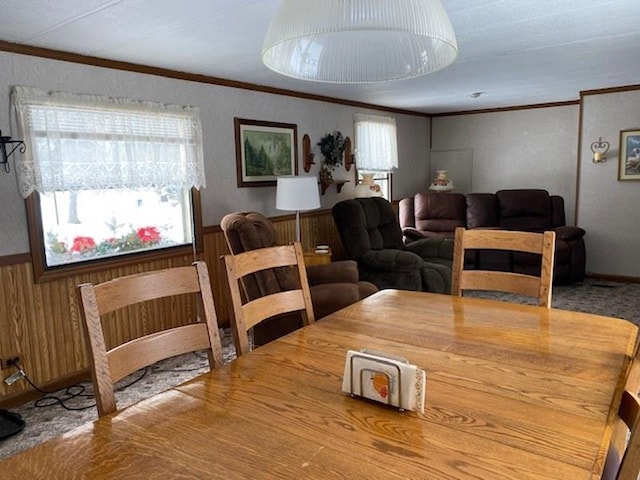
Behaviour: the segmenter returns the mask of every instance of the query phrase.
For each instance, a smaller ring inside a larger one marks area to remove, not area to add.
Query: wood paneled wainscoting
[[[36,385],[48,389],[71,385],[81,379],[89,379],[88,361],[76,293],[77,284],[88,282],[99,283],[115,277],[152,270],[191,264],[193,255],[164,257],[139,263],[41,283],[35,283],[31,261],[24,261],[24,255],[18,255],[15,262],[0,261],[0,358],[7,358],[19,353],[25,371]],[[195,315],[196,307],[193,297],[178,300],[150,302],[143,307],[114,312],[113,327],[107,333],[107,342],[113,346],[140,335],[190,322]],[[221,256],[229,253],[219,225],[204,228],[203,251],[200,255],[208,264],[217,312],[221,326],[229,325],[232,308]],[[309,249],[318,244],[327,244],[331,247],[334,259],[343,257],[343,250],[329,210],[319,210],[301,215],[303,248]],[[12,368],[0,371],[0,407],[8,408],[36,396],[36,392],[23,380],[8,387],[2,380],[16,370]],[[291,243],[295,237],[295,215],[286,215],[272,219],[277,231],[278,243]],[[143,320],[134,328],[129,320],[133,315]]]

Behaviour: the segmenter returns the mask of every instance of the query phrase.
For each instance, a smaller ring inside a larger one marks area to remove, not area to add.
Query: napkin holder
[[[357,351],[349,350],[346,356],[342,388],[344,393],[369,399],[405,410],[424,412],[424,405],[426,376],[425,371],[411,364],[405,358],[385,353],[365,350]]]

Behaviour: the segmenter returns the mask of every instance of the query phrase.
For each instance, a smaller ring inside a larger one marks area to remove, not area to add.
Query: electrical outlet
[[[9,356],[3,357],[5,358],[0,358],[0,370],[2,370],[10,368],[16,366],[17,363],[20,363],[21,359],[21,358],[19,354],[14,354],[16,355]]]

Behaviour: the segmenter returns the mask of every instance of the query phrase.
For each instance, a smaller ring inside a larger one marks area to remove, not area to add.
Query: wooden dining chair
[[[555,248],[555,232],[548,231],[541,233],[486,229],[474,229],[470,230],[460,227],[455,230],[455,239],[452,269],[452,295],[461,296],[463,290],[484,290],[508,292],[538,298],[538,306],[551,307],[552,288]],[[524,252],[541,255],[541,267],[539,276],[513,272],[465,269],[465,252],[471,249],[485,249],[518,252]]]
[[[602,478],[606,480],[615,479],[619,468],[622,456],[621,452],[624,453],[628,442],[634,415],[632,403],[627,399],[623,398],[618,411],[618,421],[614,429],[605,466],[605,473]],[[627,374],[624,390],[637,399],[640,389],[640,351],[636,344],[636,353],[630,363]]]
[[[80,309],[86,326],[85,332],[89,349],[92,375],[99,417],[117,410],[114,392],[114,383],[132,373],[157,361],[190,352],[207,350],[210,368],[217,368],[223,364],[222,349],[208,271],[205,263],[199,261],[190,266],[178,267],[120,277],[97,285],[86,283],[78,286]],[[103,326],[114,316],[105,316],[111,312],[143,302],[186,294],[195,294],[198,300],[199,317],[196,322],[136,338],[107,350]]]
[[[301,312],[303,326],[315,322],[308,282],[301,245],[297,242],[291,245],[277,246],[252,250],[237,254],[224,256],[224,260],[229,283],[234,315],[232,329],[238,355],[246,354],[251,350],[250,339],[250,330],[261,322],[278,315],[296,312]],[[241,286],[242,278],[262,271],[277,268],[288,268],[295,272],[295,283],[291,289],[280,291],[249,300],[241,292]]]
[[[637,480],[640,475],[640,402],[637,395],[626,390],[623,393],[618,411],[618,416],[621,422],[620,426],[625,426],[624,436],[626,441],[622,445],[620,449],[613,444],[609,450],[604,468],[603,474],[601,478],[604,480]]]

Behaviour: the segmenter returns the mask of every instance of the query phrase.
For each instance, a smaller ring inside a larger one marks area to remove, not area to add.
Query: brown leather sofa
[[[377,287],[372,283],[360,281],[356,262],[348,260],[321,265],[310,266],[306,269],[308,278],[315,319],[318,320],[377,291]],[[228,214],[221,220],[221,227],[230,250],[233,254],[276,245],[276,231],[272,223],[260,213],[254,212]],[[253,277],[247,277],[244,282],[245,293],[252,299],[291,288],[292,276],[285,268],[256,273]],[[259,346],[302,326],[300,314],[277,317],[262,323],[254,328],[254,343]]]
[[[454,238],[455,227],[476,228],[495,228],[539,232],[551,230],[556,232],[556,246],[554,276],[554,283],[583,282],[585,275],[586,254],[584,241],[585,229],[566,225],[563,198],[541,189],[512,189],[489,193],[474,193],[470,194],[423,192],[401,200],[399,204],[399,218],[404,240],[408,244],[421,238]],[[540,263],[532,254],[485,251],[477,251],[465,258],[466,263],[477,268],[511,271],[536,274]]]

